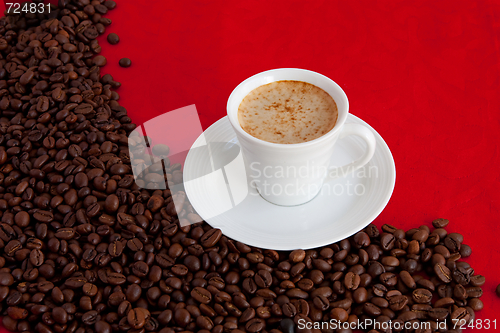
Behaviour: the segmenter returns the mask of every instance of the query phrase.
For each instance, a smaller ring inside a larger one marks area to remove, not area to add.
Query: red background
[[[483,300],[486,308],[477,314],[477,318],[495,320],[500,325],[500,300],[493,291],[500,282],[500,253],[498,241],[500,236],[499,151],[500,133],[500,3],[496,1],[374,1],[212,1],[208,2],[151,0],[145,1],[118,1],[117,8],[108,15],[114,22],[107,31],[116,33],[122,38],[118,45],[109,45],[102,36],[103,54],[109,59],[104,71],[122,83],[120,103],[127,108],[132,119],[139,124],[165,112],[195,103],[204,129],[226,114],[226,101],[233,88],[244,79],[261,71],[283,67],[305,68],[327,75],[344,89],[350,101],[351,112],[369,123],[383,136],[393,153],[397,170],[396,188],[387,207],[375,221],[377,226],[387,223],[406,229],[429,223],[435,218],[444,217],[451,221],[448,230],[465,234],[465,243],[472,247],[474,253],[467,260],[478,274],[486,275]],[[120,68],[117,61],[122,57],[129,57],[133,64],[127,69]]]

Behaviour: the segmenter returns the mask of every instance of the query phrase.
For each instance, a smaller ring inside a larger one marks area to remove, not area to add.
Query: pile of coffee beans
[[[121,86],[108,74],[101,77],[99,68],[107,63],[97,39],[112,21],[102,16],[116,5],[113,1],[64,0],[48,14],[10,15],[0,19],[0,307],[5,327],[11,331],[48,333],[173,332],[273,332],[335,332],[334,328],[300,328],[300,323],[336,321],[349,324],[370,319],[380,323],[393,322],[393,332],[408,331],[401,324],[428,322],[432,329],[453,329],[452,320],[470,320],[484,307],[480,299],[485,279],[461,259],[472,254],[461,235],[445,231],[448,220],[433,221],[433,230],[426,225],[406,231],[385,224],[381,231],[373,225],[343,241],[317,249],[280,252],[252,247],[229,239],[205,223],[184,223],[200,219],[185,199],[183,207],[174,206],[170,190],[143,190],[135,183],[131,170],[127,136],[135,127],[113,89]],[[375,330],[373,322],[363,331],[390,332],[383,326]],[[179,171],[177,166],[168,166],[167,172]],[[351,332],[352,328],[341,328],[339,332]]]

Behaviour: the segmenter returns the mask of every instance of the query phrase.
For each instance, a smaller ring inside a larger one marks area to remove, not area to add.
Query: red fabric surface
[[[103,54],[109,58],[104,70],[122,83],[120,102],[127,108],[132,119],[139,124],[167,111],[196,103],[204,129],[226,114],[226,101],[233,88],[247,77],[265,70],[283,67],[305,68],[327,75],[344,89],[350,101],[350,112],[371,124],[386,141],[394,156],[397,172],[396,188],[387,207],[375,221],[377,226],[387,223],[406,229],[429,223],[435,218],[442,217],[450,219],[449,231],[463,233],[467,244],[473,248],[473,254],[467,260],[479,274],[486,276],[483,300],[486,308],[476,314],[479,319],[496,319],[500,331],[500,300],[493,291],[500,282],[499,222],[500,218],[499,138],[500,124],[500,3],[496,1],[310,1],[168,1],[160,0],[138,1],[118,1],[118,7],[107,16],[114,21],[108,31],[117,33],[122,39],[118,45],[111,46],[102,38]],[[133,60],[130,69],[119,68],[118,61],[123,56]]]

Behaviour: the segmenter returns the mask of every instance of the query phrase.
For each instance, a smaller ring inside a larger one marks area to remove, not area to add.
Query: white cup
[[[264,199],[277,205],[292,206],[303,204],[313,199],[320,191],[325,181],[348,175],[368,163],[374,154],[376,144],[375,137],[369,129],[361,125],[355,124],[345,124],[349,109],[349,103],[346,95],[339,85],[324,75],[309,70],[290,68],[284,68],[266,71],[255,75],[240,83],[233,91],[228,99],[227,110],[229,120],[235,131],[252,184]],[[242,129],[237,116],[238,108],[243,99],[254,89],[262,85],[281,80],[292,80],[310,83],[326,91],[336,102],[338,109],[338,118],[334,128],[324,135],[316,139],[306,142],[294,144],[280,144],[264,141],[252,136]],[[336,141],[350,135],[356,135],[364,139],[367,145],[366,151],[361,158],[347,165],[340,167],[331,167],[330,163]]]

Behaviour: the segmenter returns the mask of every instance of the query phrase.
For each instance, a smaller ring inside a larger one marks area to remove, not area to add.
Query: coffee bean
[[[296,307],[291,303],[288,302],[282,305],[282,313],[286,316],[291,318],[295,316],[297,313]]]
[[[12,306],[12,307],[7,308],[7,315],[11,318],[15,320],[21,320],[26,318],[29,314],[29,312],[25,309]]]
[[[106,274],[107,278],[107,282],[112,285],[120,285],[125,283],[126,281],[126,277],[122,274],[113,272],[109,272]]]
[[[329,303],[328,299],[324,296],[320,295],[318,296],[317,296],[313,299],[313,303],[316,308],[322,311],[326,311],[329,307]],[[362,302],[357,302],[360,303]]]
[[[412,296],[413,300],[417,303],[422,304],[430,303],[430,302],[432,298],[432,292],[426,289],[417,289],[413,291]]]
[[[270,287],[272,282],[272,277],[270,272],[263,270],[259,270],[256,274],[254,278],[256,285],[261,288],[266,288]]]
[[[214,325],[212,321],[209,317],[205,316],[198,316],[196,319],[196,324],[199,328],[207,330],[209,330],[209,331],[213,329]]]
[[[392,287],[396,285],[397,283],[397,277],[394,273],[388,272],[384,273],[382,273],[379,278],[382,283],[388,287]]]
[[[298,288],[293,288],[285,292],[285,294],[289,297],[292,298],[300,298],[304,299],[309,297],[309,294],[306,292]],[[256,293],[259,294],[259,292]]]
[[[108,33],[107,40],[108,42],[113,45],[117,44],[120,40],[119,36],[118,35],[114,33],[110,33],[109,35]]]
[[[149,272],[149,266],[143,261],[137,261],[132,265],[131,269],[132,273],[136,276],[143,278],[147,276]]]
[[[359,275],[356,274],[351,272],[348,272],[345,276],[344,280],[344,284],[347,289],[349,290],[353,290],[357,289],[360,283],[360,279]]]
[[[89,311],[83,314],[82,318],[82,322],[87,325],[91,325],[97,323],[98,313],[99,312],[91,310],[93,311]]]
[[[119,65],[122,67],[130,67],[131,65],[131,60],[128,58],[121,58],[119,61]]]
[[[140,308],[134,308],[129,311],[127,317],[127,321],[131,328],[135,329],[139,329],[143,327],[146,323],[146,312],[147,310]]]
[[[368,266],[367,273],[374,278],[384,273],[385,273],[385,268],[380,262],[374,261],[370,261],[368,264]]]
[[[445,246],[452,252],[459,252],[461,249],[461,244],[463,240],[462,236],[456,233],[452,233],[447,236],[444,241]]]
[[[362,231],[354,235],[353,239],[354,241],[354,243],[358,249],[362,247],[366,247],[370,245],[370,238],[368,234]]]
[[[59,239],[68,240],[72,239],[75,235],[75,230],[72,228],[61,228],[55,233],[55,237]]]
[[[455,298],[456,299],[461,300],[465,300],[467,297],[468,296],[465,287],[459,284],[454,287],[453,294]]]
[[[95,56],[92,61],[93,64],[99,67],[106,65],[107,61],[105,57],[101,55],[97,55],[99,56]]]
[[[222,235],[222,233],[220,229],[210,229],[209,231],[204,234],[203,235],[200,240],[202,246],[206,248],[211,247],[212,247],[217,244],[220,239]]]
[[[382,248],[387,251],[388,251],[392,250],[395,244],[396,240],[393,234],[389,233],[383,233],[380,240]]]
[[[450,317],[453,323],[454,322],[459,322],[468,323],[470,318],[470,315],[468,311],[464,308],[458,308],[452,312]]]
[[[109,255],[113,257],[117,257],[121,255],[123,252],[124,246],[122,242],[117,240],[113,242],[108,245],[108,251]]]
[[[390,309],[394,311],[401,311],[408,303],[408,297],[404,295],[396,295],[388,297],[388,301]]]
[[[283,333],[294,333],[295,331],[295,324],[293,320],[288,318],[284,318],[286,319],[282,319],[280,323],[280,328],[281,328]]]
[[[466,258],[469,257],[472,253],[471,247],[469,245],[463,244],[461,245],[460,254],[462,258]]]
[[[432,224],[435,228],[444,228],[449,224],[449,220],[440,218],[433,221]]]
[[[41,266],[44,262],[44,257],[45,257],[43,253],[40,249],[33,249],[30,254],[30,261],[32,265],[37,267]]]
[[[172,258],[165,254],[160,253],[155,256],[155,261],[159,266],[163,268],[167,268],[173,266],[175,262]]]
[[[432,308],[426,311],[425,311],[427,316],[434,320],[444,321],[449,315],[450,314],[449,309],[436,307],[437,308]]]
[[[416,284],[414,279],[408,271],[403,270],[403,271],[400,272],[400,278],[403,283],[409,288],[414,289],[416,288]]]
[[[53,220],[53,216],[52,212],[40,210],[37,210],[33,215],[33,217],[37,220],[41,222],[47,223],[52,221]]]
[[[289,258],[292,262],[299,262],[303,261],[306,255],[306,252],[303,250],[298,249],[300,250],[295,250],[290,253]]]
[[[449,283],[452,281],[451,274],[450,270],[445,266],[441,264],[436,264],[434,267],[434,271],[436,275],[441,281],[445,283]]]
[[[365,303],[363,307],[363,311],[368,315],[374,317],[379,316],[381,313],[381,309],[377,306],[372,303],[368,303]]]
[[[392,234],[398,230],[399,229],[394,226],[387,224],[385,224],[382,226],[382,230],[387,233],[391,233]]]
[[[474,271],[472,268],[459,266],[454,269],[452,275],[454,280],[458,283],[464,285],[468,285],[474,273]]]
[[[52,309],[52,317],[54,320],[56,322],[60,324],[66,324],[68,320],[68,314],[64,308],[60,307],[54,307],[56,308]]]
[[[449,297],[445,297],[445,298],[438,299],[435,303],[434,306],[438,308],[446,308],[454,304],[455,302],[453,298]]]
[[[311,279],[305,278],[297,282],[297,287],[305,291],[309,291],[314,287],[314,283]]]
[[[261,319],[259,318],[256,318],[252,319],[246,323],[245,328],[248,332],[253,332],[251,333],[258,332],[259,332],[263,330],[265,326],[265,322]]]
[[[483,291],[481,287],[467,287],[466,289],[466,293],[468,297],[473,297],[473,298],[477,297],[481,297],[483,295]]]
[[[386,266],[392,267],[396,267],[399,266],[399,260],[396,258],[391,256],[387,256],[382,258],[382,264]]]
[[[28,213],[24,211],[20,211],[22,212],[18,212],[15,216],[15,222],[19,227],[23,228],[28,226],[30,222],[30,217]]]
[[[207,290],[201,287],[195,287],[191,292],[191,296],[197,301],[203,304],[209,304],[212,298],[212,297],[211,293]]]
[[[473,298],[468,301],[468,305],[475,311],[479,311],[483,309],[484,306],[482,301],[478,298]]]

